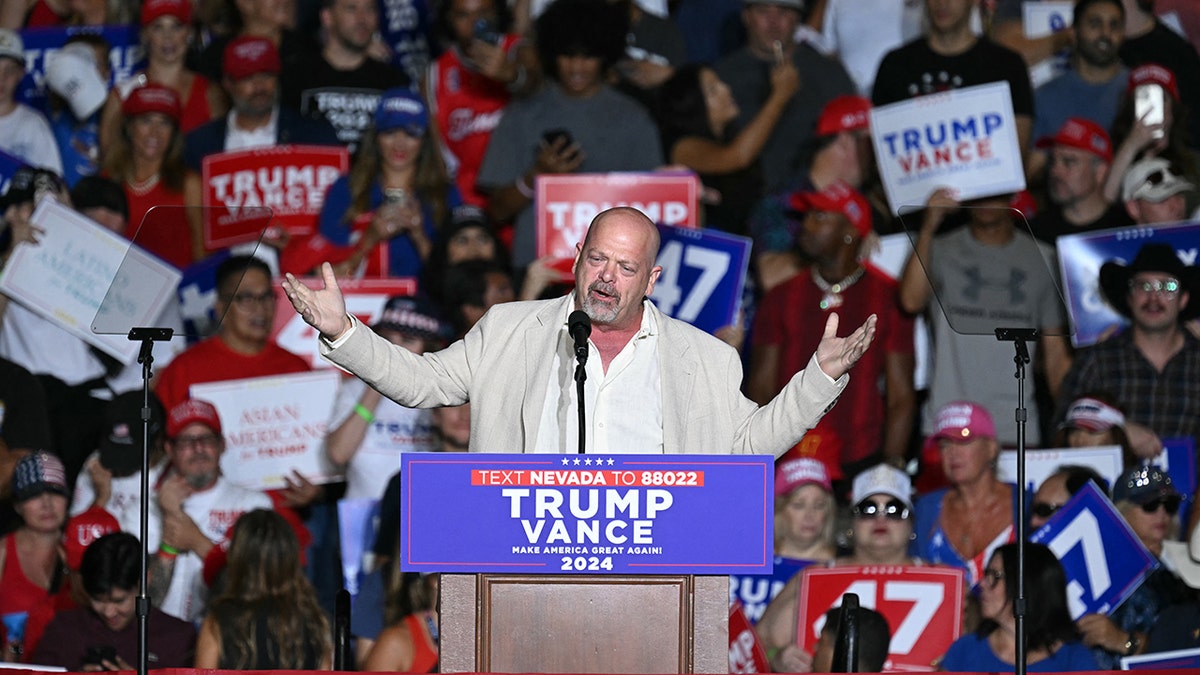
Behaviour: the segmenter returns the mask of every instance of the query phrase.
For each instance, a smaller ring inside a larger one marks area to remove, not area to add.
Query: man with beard
[[[322,0],[320,18],[325,40],[322,50],[301,55],[299,67],[280,74],[281,97],[284,106],[298,110],[308,118],[327,120],[336,131],[340,141],[353,151],[369,123],[383,91],[410,84],[407,75],[392,65],[370,58],[368,51],[379,25],[379,12],[375,0]]]
[[[1133,223],[1121,204],[1110,204],[1102,192],[1113,160],[1111,141],[1104,129],[1088,119],[1071,117],[1051,136],[1038,139],[1037,148],[1049,149],[1049,165],[1047,173],[1047,187],[1050,204],[1038,213],[1030,225],[1035,236],[1049,244],[1054,244],[1057,238],[1063,235],[1126,226]]]
[[[1071,116],[1090,120],[1104,129],[1110,129],[1127,85],[1128,71],[1119,59],[1119,51],[1124,41],[1125,12],[1120,0],[1078,0],[1073,13],[1074,40],[1069,69],[1035,90],[1036,119],[1034,125],[1034,138],[1040,138],[1054,134]],[[1044,152],[1035,152],[1031,157],[1035,171],[1043,165],[1046,159]]]
[[[272,501],[266,494],[236,486],[224,479],[220,469],[220,460],[225,448],[220,419],[214,406],[206,401],[188,399],[173,407],[168,414],[166,451],[170,462],[167,472],[154,488],[147,540],[149,549],[157,551],[150,561],[148,594],[153,604],[167,614],[188,621],[197,622],[204,614],[207,592],[203,578],[204,559],[223,540],[243,513],[256,509],[271,509]]]
[[[855,376],[844,392],[845,403],[824,416],[818,427],[841,438],[841,457],[820,457],[832,477],[849,479],[861,469],[882,459],[902,468],[915,414],[913,322],[899,307],[896,282],[864,260],[863,239],[871,230],[871,211],[865,197],[838,180],[820,191],[799,191],[790,196],[791,217],[803,220],[794,245],[809,268],[766,293],[757,313],[751,367],[746,388],[749,397],[763,405],[774,397],[803,366],[806,358],[819,343],[824,319],[834,311],[852,325],[876,314],[881,349],[871,350],[857,367]]]
[[[185,139],[184,160],[188,168],[199,174],[204,156],[215,153],[287,144],[338,145],[337,136],[326,122],[305,119],[292,109],[279,106],[278,92],[281,64],[278,51],[271,41],[263,37],[243,36],[230,41],[224,51],[222,85],[231,99],[231,109],[228,115],[205,124],[188,133]]]
[[[1196,436],[1200,428],[1200,342],[1183,324],[1200,314],[1200,278],[1195,267],[1184,265],[1172,245],[1148,242],[1139,250],[1132,263],[1126,265],[1114,259],[1100,268],[1099,285],[1104,298],[1116,311],[1130,321],[1129,326],[1116,335],[1079,351],[1064,379],[1058,402],[1060,420],[1072,401],[1088,392],[1105,392],[1126,412],[1126,430],[1136,455],[1147,459],[1161,452],[1161,438]]]
[[[874,338],[876,319],[873,315],[849,337],[837,338],[838,315],[830,316],[815,354],[775,399],[761,408],[740,394],[742,375],[739,354],[716,338],[659,312],[648,299],[662,270],[656,264],[660,237],[652,221],[635,209],[620,206],[600,213],[592,222],[574,260],[575,293],[553,300],[497,304],[459,341],[442,351],[416,355],[388,343],[349,316],[330,264],[322,265],[324,288],[313,290],[289,275],[283,285],[300,317],[318,330],[321,353],[404,406],[433,407],[471,402],[471,451],[494,452],[499,442],[505,450],[535,453],[572,453],[579,445],[572,342],[567,319],[581,309],[593,324],[587,350],[585,391],[586,451],[594,453],[745,453],[781,455],[819,421],[848,383],[847,371],[858,361]]]

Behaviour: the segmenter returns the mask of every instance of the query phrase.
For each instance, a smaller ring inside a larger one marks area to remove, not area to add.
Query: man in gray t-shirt
[[[1052,275],[1052,248],[1031,238],[1027,225],[1015,223],[1008,195],[976,200],[967,205],[966,224],[945,234],[935,234],[948,215],[960,206],[944,188],[930,196],[915,246],[916,254],[909,259],[900,281],[901,306],[907,311],[916,313],[936,304],[929,312],[932,337],[932,368],[924,427],[931,432],[934,411],[950,401],[965,400],[982,404],[997,422],[997,437],[1003,445],[1016,445],[1016,426],[1012,422],[1018,403],[1013,344],[996,340],[994,328],[1035,328],[1042,332],[1035,344],[1028,345],[1032,363],[1026,374],[1029,380],[1024,403],[1028,410],[1027,442],[1032,446],[1040,445],[1040,424],[1032,386],[1034,369],[1042,369],[1052,398],[1070,365],[1065,311]]]
[[[533,191],[535,178],[540,174],[653,170],[664,162],[657,127],[641,105],[607,85],[602,76],[624,52],[624,18],[618,9],[604,0],[557,0],[538,18],[538,49],[550,77],[542,91],[529,98],[510,104],[491,137],[477,180],[477,188],[489,194],[489,215],[498,222],[516,218],[512,260],[517,267],[527,266],[536,257]]]

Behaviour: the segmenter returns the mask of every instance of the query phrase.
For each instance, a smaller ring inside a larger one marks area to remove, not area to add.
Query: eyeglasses
[[[217,435],[212,433],[193,436],[180,436],[173,439],[173,443],[177,448],[186,449],[205,447],[209,448],[216,447],[220,439]]]
[[[1178,495],[1167,495],[1169,496],[1159,497],[1140,505],[1140,507],[1145,513],[1152,514],[1158,511],[1160,507],[1165,508],[1167,515],[1175,515],[1178,511],[1180,507],[1182,498]]]
[[[995,589],[999,582],[1003,581],[1005,577],[1003,572],[1000,570],[992,568],[986,568],[983,573],[983,579],[988,585],[990,589]]]
[[[261,294],[243,293],[238,293],[230,297],[223,298],[228,302],[231,302],[240,309],[249,309],[257,305],[270,306],[274,306],[276,301],[276,297],[273,291],[268,291]]]
[[[1063,504],[1052,504],[1044,502],[1036,502],[1031,505],[1031,514],[1039,518],[1045,519],[1049,518],[1062,508]]]
[[[869,519],[876,518],[881,516],[890,520],[906,520],[910,514],[909,508],[899,498],[894,498],[882,505],[868,499],[862,501],[853,508],[853,515],[860,519]]]
[[[1131,292],[1140,292],[1146,294],[1161,294],[1169,296],[1174,296],[1180,291],[1181,285],[1179,281],[1173,278],[1162,280],[1157,279],[1142,281],[1130,280],[1129,287]]]

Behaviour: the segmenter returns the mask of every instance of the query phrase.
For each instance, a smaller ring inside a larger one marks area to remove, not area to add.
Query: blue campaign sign
[[[1062,563],[1068,579],[1067,594],[1072,616],[1075,620],[1087,613],[1108,614],[1123,602],[1159,563],[1140,541],[1107,498],[1092,483],[1088,483],[1045,525],[1030,537],[1031,542],[1044,544],[1051,548]]]
[[[662,312],[710,333],[735,323],[746,278],[752,241],[748,238],[707,229],[696,229],[659,225],[662,242],[657,262],[663,269],[650,298]]]
[[[45,73],[48,55],[60,49],[72,35],[84,33],[98,34],[110,44],[109,63],[112,74],[110,84],[127,80],[136,71],[143,58],[143,52],[140,42],[138,25],[110,25],[106,26],[76,26],[27,29],[20,32],[24,44],[27,73],[17,91],[16,99],[45,111],[46,94]]]
[[[774,568],[772,574],[754,575],[730,575],[730,603],[740,600],[745,615],[752,625],[757,623],[768,605],[780,592],[791,578],[795,576],[799,571],[815,562],[811,560],[800,560],[776,556],[774,560]]]
[[[420,82],[423,78],[425,69],[431,59],[430,46],[432,42],[430,4],[424,0],[378,0],[379,16],[379,27],[383,40],[392,53],[392,64],[406,73],[413,83]]]
[[[189,343],[194,342],[213,333],[217,327],[213,309],[216,298],[216,271],[220,264],[230,257],[230,250],[222,250],[189,266],[182,271],[182,277],[177,292],[180,304],[185,334]]]
[[[1163,225],[1130,227],[1061,236],[1056,241],[1060,269],[1069,317],[1074,328],[1072,340],[1076,347],[1094,344],[1105,331],[1116,325],[1124,325],[1128,322],[1113,310],[1105,301],[1098,285],[1099,270],[1104,262],[1117,259],[1126,264],[1132,260],[1143,245],[1150,242],[1172,244],[1184,264],[1195,265],[1200,251],[1200,223],[1190,222]]]
[[[420,572],[498,572],[552,574],[766,574],[772,571],[773,523],[773,458],[769,456],[476,454],[406,453],[401,458],[401,569]]]

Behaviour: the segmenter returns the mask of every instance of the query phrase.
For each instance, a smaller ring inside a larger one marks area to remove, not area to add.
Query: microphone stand
[[[148,675],[148,650],[147,629],[150,601],[147,594],[148,578],[148,557],[147,548],[149,508],[149,449],[150,437],[149,426],[151,413],[150,404],[150,382],[152,375],[153,357],[152,353],[154,341],[170,341],[173,335],[172,328],[131,328],[127,339],[142,343],[137,361],[142,365],[143,402],[141,410],[142,430],[141,476],[140,531],[140,567],[139,590],[136,602],[138,646],[137,675]]]
[[[1026,375],[1025,367],[1031,360],[1026,341],[1035,340],[1039,334],[1036,329],[996,328],[995,335],[999,341],[1010,341],[1014,343],[1015,353],[1014,359],[1018,393],[1018,399],[1015,417],[1017,424],[1017,511],[1016,515],[1018,564],[1017,569],[1017,594],[1013,609],[1014,613],[1016,633],[1015,675],[1025,675],[1027,671],[1026,616],[1026,587],[1025,564],[1027,529],[1024,491],[1026,483],[1025,466],[1027,411],[1024,403]]]
[[[577,354],[577,363],[574,374],[574,380],[576,384],[577,395],[578,429],[578,454],[585,454],[586,426],[585,403],[585,383],[586,379],[585,362],[586,356],[579,358]]]

